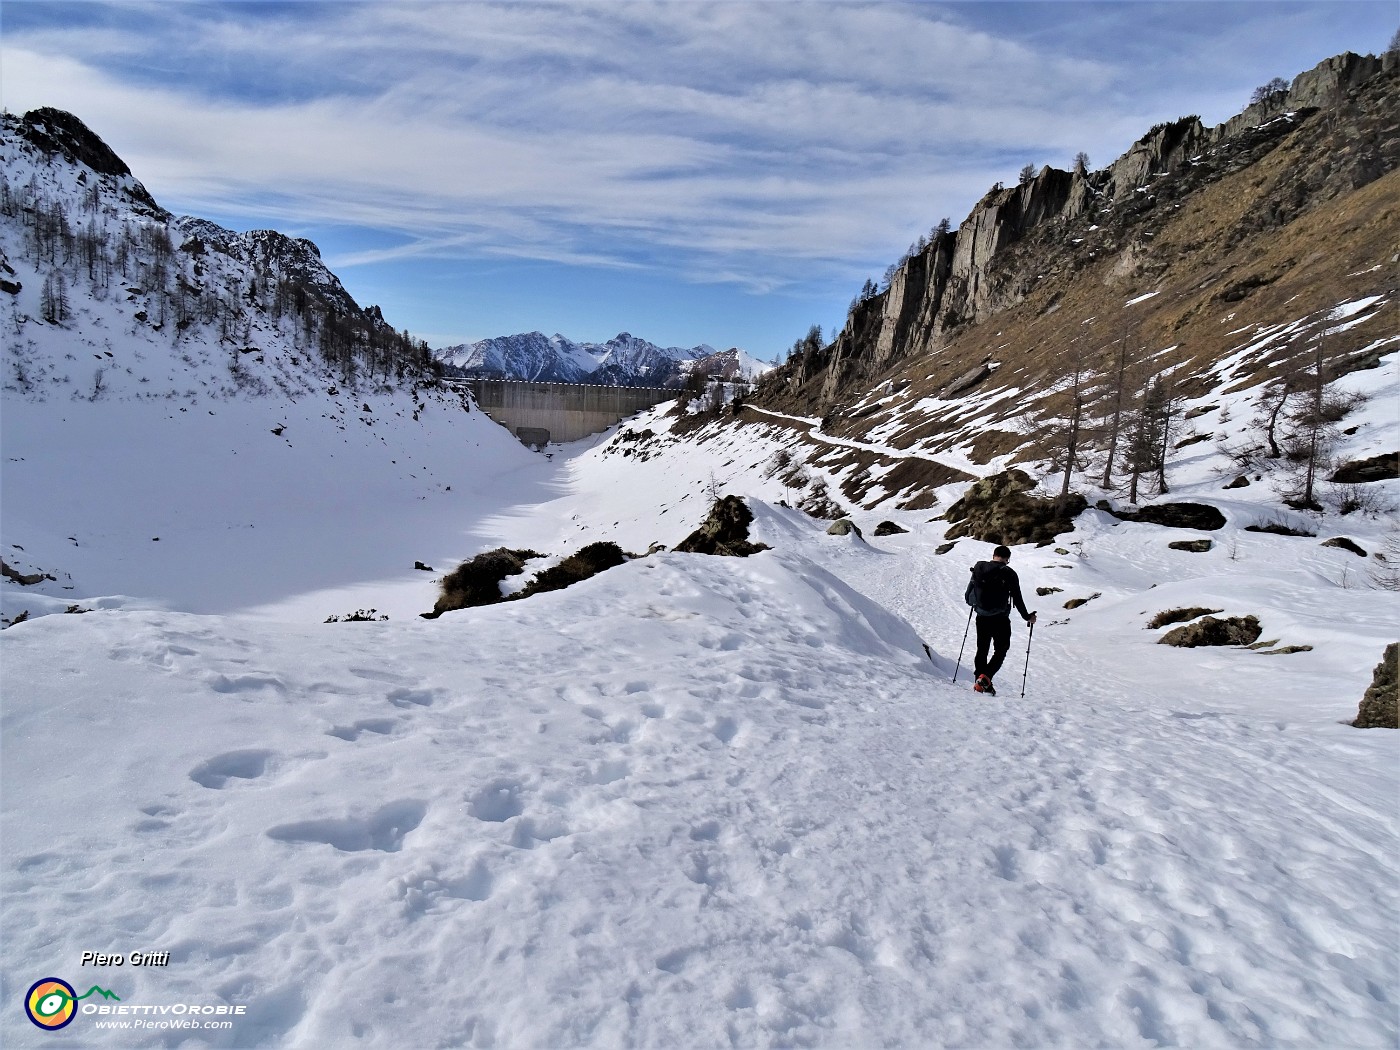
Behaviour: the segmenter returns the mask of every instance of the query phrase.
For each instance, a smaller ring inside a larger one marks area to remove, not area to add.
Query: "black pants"
[[[976,616],[977,636],[977,646],[974,671],[976,675],[986,674],[989,678],[993,678],[1002,665],[1010,645],[1011,633],[1010,613],[1006,614],[989,616]],[[991,659],[987,659],[989,647],[994,647]]]

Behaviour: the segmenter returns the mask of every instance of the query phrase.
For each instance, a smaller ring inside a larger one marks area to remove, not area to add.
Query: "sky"
[[[1068,168],[1080,150],[1105,167],[1154,124],[1193,113],[1214,125],[1242,110],[1255,86],[1304,71],[1337,52],[1382,52],[1400,21],[1395,0],[1326,2],[856,3],[783,0],[636,3],[0,2],[0,104],[15,114],[46,105],[72,111],[115,149],[163,206],[239,229],[272,228],[314,240],[353,296],[436,347],[535,329],[598,342],[625,330],[663,345],[737,347],[776,360],[813,324],[839,329],[852,296],[946,216],[956,227],[995,181],[1012,182],[1025,163]]]

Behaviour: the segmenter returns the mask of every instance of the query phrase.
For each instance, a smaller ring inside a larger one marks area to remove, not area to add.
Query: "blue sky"
[[[269,227],[313,239],[355,297],[436,346],[535,329],[598,341],[625,330],[666,345],[736,346],[775,359],[812,324],[839,326],[853,294],[945,215],[956,226],[994,181],[1012,181],[1025,163],[1065,166],[1083,149],[1095,168],[1108,164],[1153,124],[1192,113],[1217,124],[1242,109],[1254,87],[1346,50],[1380,53],[1400,21],[1396,0],[1323,2],[873,3],[768,0],[572,3],[75,3],[0,1],[0,103],[15,113],[48,104],[74,112],[116,150],[164,206],[240,229]]]

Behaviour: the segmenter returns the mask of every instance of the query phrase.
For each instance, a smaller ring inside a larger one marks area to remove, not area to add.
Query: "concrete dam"
[[[538,449],[551,442],[570,442],[601,432],[639,411],[679,396],[679,391],[665,388],[620,387],[549,382],[479,379],[451,380],[452,385],[471,391],[479,407],[491,418],[504,426],[527,446]]]

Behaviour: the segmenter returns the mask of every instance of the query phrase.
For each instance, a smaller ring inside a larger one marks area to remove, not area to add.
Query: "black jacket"
[[[1017,574],[1008,564],[994,561],[980,561],[971,570],[972,582],[981,598],[975,610],[979,616],[1009,615],[1009,610],[1013,604],[1023,619],[1029,619],[1031,614],[1025,607]]]

